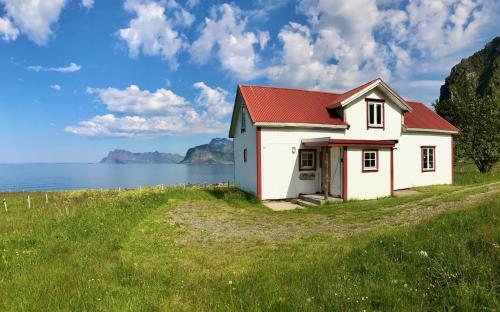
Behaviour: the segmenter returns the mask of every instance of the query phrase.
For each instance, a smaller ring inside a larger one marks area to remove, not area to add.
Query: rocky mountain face
[[[99,163],[116,164],[138,163],[151,164],[166,164],[179,163],[183,159],[183,155],[168,153],[161,153],[157,151],[153,152],[139,153],[133,153],[129,151],[117,149],[109,152],[107,157],[103,158]]]
[[[479,98],[486,96],[500,97],[500,37],[496,37],[481,50],[469,57],[464,59],[458,64],[452,68],[450,75],[446,78],[445,83],[441,88],[439,102],[444,102],[457,99],[462,99],[467,96],[474,95]]]
[[[220,138],[215,138],[217,139],[212,139],[210,143],[194,147],[189,149],[181,163],[186,164],[234,164],[233,141],[228,139]]]

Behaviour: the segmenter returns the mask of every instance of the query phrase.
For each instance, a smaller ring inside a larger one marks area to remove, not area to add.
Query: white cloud
[[[57,84],[52,84],[54,85],[50,85],[50,88],[56,91],[59,91],[63,88],[61,86]]]
[[[121,39],[127,43],[131,57],[136,57],[141,53],[152,56],[158,55],[169,61],[171,65],[174,69],[178,66],[176,58],[177,53],[182,49],[184,43],[178,32],[173,29],[171,23],[165,14],[165,7],[159,3],[147,0],[126,0],[124,7],[128,12],[134,13],[136,17],[130,21],[128,28],[120,29],[118,33]]]
[[[198,95],[195,100],[197,104],[204,106],[210,114],[219,118],[225,117],[232,112],[233,106],[229,103],[227,99],[228,95],[229,95],[227,91],[221,88],[212,88],[208,86],[203,82],[196,82],[193,86],[200,91]]]
[[[187,5],[191,8],[192,8],[199,4],[199,0],[187,0]]]
[[[257,77],[262,74],[257,67],[257,64],[259,59],[254,46],[260,44],[261,47],[265,47],[267,40],[265,34],[261,35],[259,41],[257,33],[246,31],[246,20],[242,15],[240,9],[227,3],[223,4],[214,8],[210,18],[206,18],[200,36],[192,45],[190,49],[191,55],[194,61],[200,64],[208,62],[214,50],[216,50],[217,57],[223,68],[238,76],[238,78],[246,80],[252,79]]]
[[[200,92],[193,103],[169,90],[159,89],[154,92],[143,90],[134,85],[122,90],[114,88],[101,89],[87,88],[86,93],[91,94],[96,94],[98,98],[106,107],[109,113],[102,115],[98,115],[90,119],[82,121],[75,125],[67,126],[64,131],[74,134],[93,137],[99,136],[118,137],[157,136],[164,135],[210,133],[218,133],[227,131],[228,124],[225,118],[231,111],[230,105],[227,99],[228,92],[220,88],[211,88],[201,81],[193,85]]]
[[[123,113],[148,114],[177,114],[185,111],[188,103],[186,99],[169,90],[161,88],[153,92],[146,90],[141,90],[137,85],[131,85],[123,90],[113,88],[101,89],[87,88],[87,93],[92,94],[97,94],[99,99],[104,103],[109,111]]]
[[[20,32],[26,35],[38,45],[46,45],[52,35],[51,25],[56,22],[59,18],[60,13],[66,3],[66,0],[52,0],[48,1],[32,0],[0,0],[0,4],[4,4],[4,9],[6,13],[6,17],[11,21]]]
[[[495,24],[494,17],[498,17],[500,9],[492,0],[447,0],[443,1],[417,0],[406,3],[392,0],[331,1],[327,0],[301,0],[297,10],[308,18],[306,24],[291,23],[283,27],[277,36],[282,47],[274,64],[267,71],[270,81],[303,87],[340,90],[344,90],[379,76],[390,82],[422,80],[422,75],[444,75],[448,73],[452,65],[458,62],[466,50],[470,51],[472,47],[478,48],[495,34]]]
[[[8,18],[4,18],[0,17],[0,37],[5,41],[7,41],[16,40],[19,34],[19,31],[12,23]]]
[[[94,4],[94,0],[81,0],[81,5],[86,8],[88,9],[92,8]]]
[[[64,67],[45,67],[37,65],[38,66],[28,66],[27,69],[31,71],[40,72],[52,72],[71,73],[80,71],[82,67],[81,66],[77,64],[72,62],[68,66]]]

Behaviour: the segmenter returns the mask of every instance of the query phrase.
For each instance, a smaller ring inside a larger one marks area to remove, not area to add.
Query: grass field
[[[455,185],[418,188],[419,194],[406,197],[352,202],[284,212],[273,212],[262,206],[256,199],[233,188],[167,189],[152,188],[124,191],[84,191],[48,193],[49,202],[45,204],[45,193],[30,193],[32,208],[27,208],[27,193],[2,193],[8,204],[8,212],[0,211],[0,311],[62,310],[83,311],[105,310],[158,311],[246,310],[251,311],[418,310],[500,311],[500,181],[497,168],[489,175],[478,174],[469,164],[457,167]]]

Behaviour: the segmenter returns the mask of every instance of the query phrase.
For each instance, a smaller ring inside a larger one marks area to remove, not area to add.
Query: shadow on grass
[[[241,207],[255,206],[260,204],[259,199],[254,195],[250,193],[245,192],[235,187],[230,187],[228,188],[218,188],[208,189],[205,191],[215,198],[224,201],[232,206]]]

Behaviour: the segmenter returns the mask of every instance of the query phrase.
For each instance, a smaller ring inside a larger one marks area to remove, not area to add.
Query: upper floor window
[[[371,100],[367,99],[367,126],[370,127],[379,127],[383,128],[384,126],[384,101],[382,100]]]
[[[243,152],[243,156],[244,162],[247,162],[247,149],[245,148]]]
[[[362,153],[362,166],[363,164],[362,171],[365,172],[374,172],[378,171],[378,150],[363,150]]]
[[[422,171],[435,171],[435,147],[433,146],[422,146],[421,149],[421,163]]]
[[[301,149],[303,150],[299,150],[299,170],[316,170],[316,152],[315,150],[311,150]]]
[[[246,130],[246,110],[247,112],[246,106],[242,105],[241,114],[241,133],[244,133]]]

